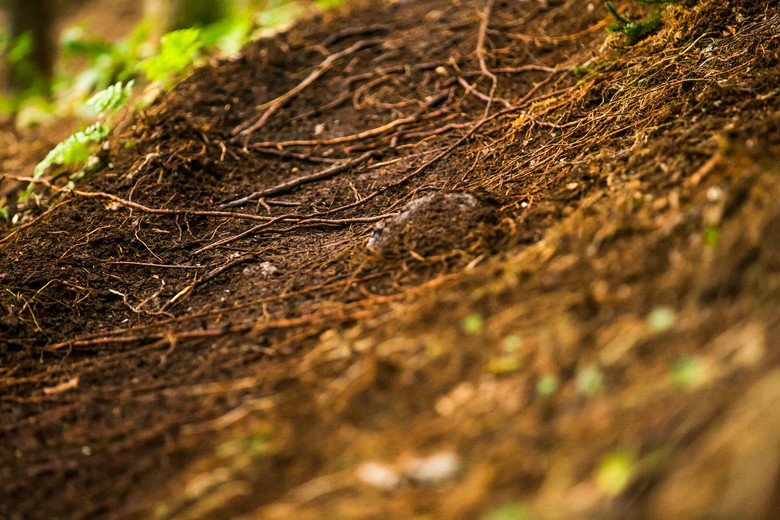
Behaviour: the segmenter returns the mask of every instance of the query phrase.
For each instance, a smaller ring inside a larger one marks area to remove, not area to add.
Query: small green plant
[[[617,496],[624,491],[633,480],[637,470],[637,462],[632,452],[624,449],[620,449],[609,454],[601,461],[596,473],[596,483],[599,489],[606,494],[613,497]]]
[[[588,72],[593,69],[597,66],[597,62],[596,58],[591,58],[581,65],[576,65],[572,68],[572,72],[576,74],[582,74]]]
[[[172,77],[179,74],[196,60],[204,43],[201,37],[201,30],[197,28],[191,28],[171,32],[162,37],[160,51],[158,55],[143,61],[139,63],[139,68],[143,70],[147,77],[152,81],[169,82]]]
[[[718,226],[714,225],[707,225],[704,230],[703,234],[704,240],[706,245],[710,247],[715,247],[719,244],[721,236]]]
[[[97,109],[99,113],[99,117],[104,119],[104,123],[99,121],[82,130],[73,133],[68,138],[56,145],[34,169],[34,178],[40,178],[46,170],[54,164],[69,165],[86,163],[93,155],[97,144],[106,138],[110,130],[110,124],[112,115],[125,104],[132,90],[133,80],[125,84],[119,82],[93,95],[86,104]]]
[[[710,371],[708,365],[702,360],[698,358],[688,356],[684,356],[676,360],[673,364],[670,370],[670,377],[671,381],[676,388],[684,390],[688,389],[692,389],[704,384],[710,379]]]
[[[607,32],[621,32],[625,37],[625,42],[626,46],[633,46],[655,32],[662,24],[660,11],[656,8],[647,20],[633,21],[629,20],[620,15],[611,3],[608,0],[605,4],[606,11],[613,16],[617,22],[607,27]]]
[[[51,166],[55,164],[66,165],[76,164],[86,162],[92,153],[90,145],[103,139],[108,135],[108,129],[103,123],[94,123],[94,124],[82,130],[73,133],[68,138],[56,145],[38,165],[34,168],[34,178],[39,178]]]
[[[466,334],[473,335],[479,334],[483,331],[484,327],[484,319],[479,313],[473,313],[468,315],[463,319],[462,324],[462,329]]]
[[[106,117],[106,124],[110,124],[111,116],[119,109],[125,105],[133,87],[134,81],[130,80],[125,86],[121,82],[111,85],[105,89],[94,94],[86,103],[89,106],[96,108],[101,116]]]
[[[558,386],[558,378],[553,374],[548,374],[540,378],[536,385],[535,390],[536,394],[543,397],[550,396],[557,390]]]
[[[610,1],[605,1],[605,9],[617,22],[607,27],[607,32],[617,32],[622,33],[625,37],[625,46],[632,46],[643,40],[658,30],[663,25],[660,6],[680,5],[685,6],[691,6],[697,2],[697,0],[636,0],[637,2],[656,6],[649,18],[644,20],[634,21],[629,20],[619,14]]]

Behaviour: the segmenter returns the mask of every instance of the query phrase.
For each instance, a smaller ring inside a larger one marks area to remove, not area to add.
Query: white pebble
[[[398,486],[402,479],[395,470],[385,465],[374,462],[367,462],[360,465],[356,470],[357,478],[364,483],[383,490],[390,490]]]
[[[436,484],[454,478],[460,470],[460,460],[456,453],[449,452],[441,452],[425,458],[413,458],[408,460],[404,465],[403,471],[409,480],[427,484]]]

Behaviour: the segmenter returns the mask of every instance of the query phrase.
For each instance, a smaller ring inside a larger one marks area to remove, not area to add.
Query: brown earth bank
[[[199,68],[151,107],[124,121],[111,136],[110,166],[70,192],[60,179],[39,184],[35,203],[22,208],[22,225],[3,228],[0,243],[0,516],[7,518],[444,518],[525,519],[604,518],[774,519],[780,510],[780,124],[780,14],[774,1],[704,0],[665,9],[660,29],[633,47],[604,29],[613,21],[598,4],[571,0],[483,1],[359,2],[343,12],[305,20],[286,33],[250,45],[240,56]],[[631,2],[620,13],[634,20],[649,14]]]

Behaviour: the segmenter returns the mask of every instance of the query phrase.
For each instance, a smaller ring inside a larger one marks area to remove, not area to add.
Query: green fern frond
[[[125,85],[120,81],[94,94],[85,104],[96,108],[101,115],[111,115],[125,104],[131,92],[134,82],[132,79]]]
[[[34,178],[39,178],[51,166],[55,164],[66,165],[76,164],[85,162],[91,156],[91,143],[98,142],[106,138],[109,132],[109,128],[105,125],[101,123],[96,123],[83,130],[74,133],[66,139],[55,146],[39,164],[34,168]]]

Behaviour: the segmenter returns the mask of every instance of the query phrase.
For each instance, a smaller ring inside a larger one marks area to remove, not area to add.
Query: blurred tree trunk
[[[11,25],[11,35],[15,43],[25,33],[30,33],[32,44],[31,50],[22,63],[12,64],[9,68],[9,85],[15,89],[22,89],[32,87],[37,82],[44,80],[45,85],[52,77],[55,57],[54,10],[53,0],[12,0],[5,2],[8,6]]]

